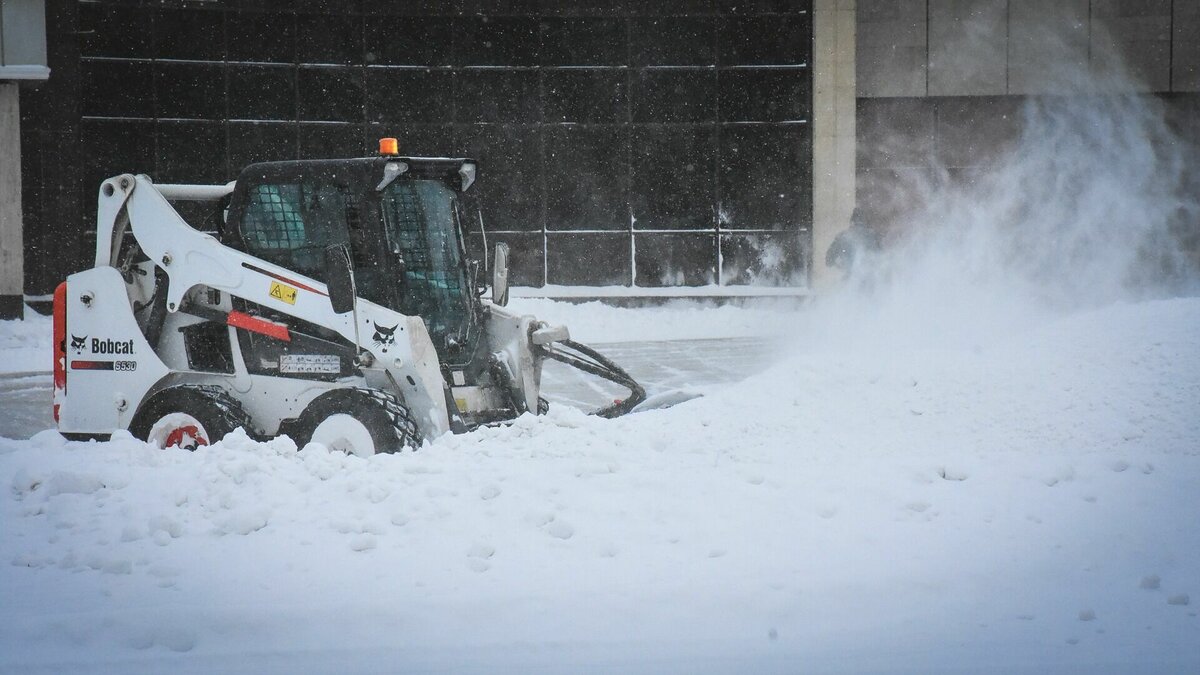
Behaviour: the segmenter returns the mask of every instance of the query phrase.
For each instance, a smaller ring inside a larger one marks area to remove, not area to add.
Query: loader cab
[[[410,316],[423,317],[443,363],[469,360],[477,339],[481,309],[474,278],[477,267],[467,260],[462,224],[470,207],[464,203],[464,193],[474,179],[474,160],[385,156],[365,159],[296,161],[253,164],[243,170],[236,183],[223,236],[227,245],[325,283],[324,254],[329,245],[346,244],[350,250],[358,296]]]

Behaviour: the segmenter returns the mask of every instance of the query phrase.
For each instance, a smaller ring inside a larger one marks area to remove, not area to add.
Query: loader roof
[[[374,157],[339,159],[292,160],[256,163],[248,165],[242,170],[237,179],[237,184],[250,184],[287,177],[341,177],[350,182],[378,182],[387,163],[401,162],[408,167],[404,174],[409,178],[442,179],[460,192],[465,191],[474,181],[477,170],[477,161],[470,158],[380,156]],[[469,166],[470,180],[466,179],[463,173]]]

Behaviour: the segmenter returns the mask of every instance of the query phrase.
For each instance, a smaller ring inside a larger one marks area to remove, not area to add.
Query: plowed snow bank
[[[27,442],[0,441],[1,594],[0,669],[121,672],[540,671],[594,669],[708,671],[1030,671],[1134,665],[1159,671],[1193,672],[1200,664],[1195,599],[1200,593],[1200,528],[1196,522],[1200,461],[1200,299],[1112,306],[990,341],[936,348],[901,347],[889,355],[828,341],[792,358],[772,371],[672,409],[603,422],[563,407],[508,427],[441,439],[417,453],[363,459],[331,454],[316,445],[298,451],[286,438],[259,444],[237,434],[198,452],[157,452],[128,437],[105,443],[65,443],[49,431]]]

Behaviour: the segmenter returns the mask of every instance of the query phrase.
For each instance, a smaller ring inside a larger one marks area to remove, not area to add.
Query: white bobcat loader
[[[591,349],[570,340],[567,331],[502,309],[507,301],[507,246],[497,245],[489,300],[480,279],[481,263],[467,259],[463,228],[472,221],[483,224],[466,195],[478,171],[472,159],[400,157],[391,138],[382,140],[380,157],[251,164],[227,185],[158,185],[145,175],[115,175],[99,187],[95,267],[69,276],[56,290],[54,301],[54,413],[60,432],[70,438],[105,438],[121,428],[160,447],[208,445],[239,426],[258,439],[287,433],[300,447],[311,440],[357,455],[391,452],[449,432],[459,433],[547,409],[539,390],[543,360],[554,358],[627,387],[631,395],[596,413],[610,418],[630,411],[646,397],[641,387],[621,369]],[[175,208],[181,202],[209,202],[213,235],[191,227]]]

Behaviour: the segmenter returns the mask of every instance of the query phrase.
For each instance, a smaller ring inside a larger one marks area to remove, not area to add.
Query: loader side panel
[[[64,342],[63,392],[59,404],[59,430],[64,433],[106,435],[115,430],[127,428],[140,403],[153,386],[169,372],[147,342],[134,317],[121,273],[113,267],[101,267],[70,275],[63,292]],[[71,385],[69,392],[64,388],[68,379]]]

